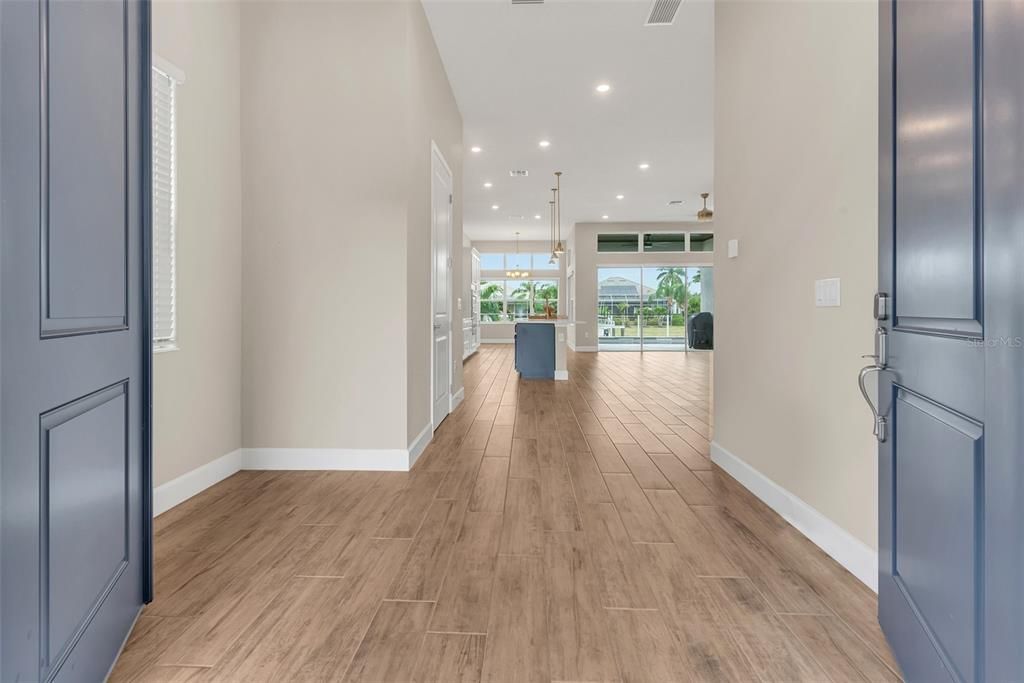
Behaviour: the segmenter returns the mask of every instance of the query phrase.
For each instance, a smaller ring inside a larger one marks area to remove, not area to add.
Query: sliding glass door
[[[710,312],[711,303],[710,288],[711,267],[646,266],[642,267],[602,267],[598,269],[598,350],[621,351],[689,351],[688,329],[694,317],[703,312]]]
[[[641,332],[640,321],[644,295],[642,284],[642,268],[598,268],[598,322],[597,329],[599,350],[621,350],[634,351],[641,350]]]

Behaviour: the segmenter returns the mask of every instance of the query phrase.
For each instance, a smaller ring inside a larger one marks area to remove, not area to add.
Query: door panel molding
[[[983,532],[978,525],[984,514],[984,496],[980,486],[984,471],[983,426],[918,394],[899,388],[893,412],[894,469],[894,518],[892,579],[899,585],[931,642],[960,680],[970,680],[977,667],[977,650],[974,635],[979,632],[981,617],[979,561],[983,552]]]
[[[129,410],[128,390],[129,380],[125,379],[42,414],[40,418],[40,501],[39,541],[40,553],[40,659],[45,675],[58,668],[82,635],[127,567],[130,559],[129,518],[130,511]],[[91,577],[97,587],[95,596],[88,605],[75,611],[83,616],[73,626],[56,624],[55,610],[74,599],[63,587],[83,584],[83,567],[66,561],[54,562],[53,531],[67,521],[70,528],[55,541],[66,553],[70,544],[81,543],[75,550],[97,556],[105,539],[90,539],[82,523],[88,521],[86,513],[93,513],[105,503],[108,508],[112,502],[119,508],[118,520],[111,519],[109,508],[103,520],[106,528],[118,521],[122,527],[121,539],[109,575]],[[75,489],[92,475],[104,473],[102,456],[114,456],[121,464],[119,500],[95,500],[95,487],[90,488],[88,500],[75,498]],[[71,469],[72,480],[54,496],[54,479],[60,474],[58,465]],[[85,442],[101,426],[103,434],[115,437],[110,444],[91,443],[91,454]],[[59,520],[61,510],[55,508],[54,499],[76,507],[66,511],[71,520]],[[101,422],[112,418],[120,423],[119,435]],[[90,455],[99,457],[96,462],[76,462]],[[62,446],[74,446],[73,452],[62,453]],[[69,429],[75,431],[69,438],[60,433]],[[68,459],[72,462],[60,463],[55,461]],[[59,576],[65,569],[69,576]]]
[[[113,216],[87,216],[92,211],[102,210],[104,203],[89,201],[89,182],[102,183],[104,166],[115,160],[103,157],[83,159],[86,144],[94,152],[109,140],[79,139],[78,133],[88,126],[75,119],[93,109],[76,100],[93,96],[107,106],[115,99],[102,92],[93,92],[98,68],[92,61],[55,57],[50,46],[61,43],[60,31],[103,30],[106,26],[81,25],[68,16],[58,20],[56,32],[48,0],[40,4],[40,127],[40,336],[45,338],[118,331],[128,329],[129,245],[130,206],[128,197],[130,162],[128,114],[131,110],[128,54],[130,36],[128,2],[117,2],[121,16],[120,39],[110,43],[119,46],[118,98],[122,115],[106,125],[116,125],[119,138],[122,209],[115,225],[96,225],[115,220]],[[89,253],[89,246],[99,244],[93,233],[99,227],[118,230],[122,237],[121,257],[118,264],[95,260],[103,254]],[[89,20],[98,10],[110,11],[111,3],[83,3],[76,9],[73,3],[63,3],[61,13],[80,12],[75,20]],[[57,116],[68,116],[66,138],[54,140],[53,127],[55,117],[52,108],[55,90],[69,101],[57,103]],[[70,193],[85,192],[73,210],[55,209],[51,202],[51,189],[66,202]],[[87,301],[90,289],[106,290],[103,294],[110,295],[112,286],[119,289],[115,301]],[[54,281],[54,271],[73,274],[73,280],[63,285]],[[54,83],[54,69],[62,66],[73,71]],[[53,164],[54,153],[61,154],[67,146],[71,158]],[[62,255],[60,231],[65,233],[63,239],[70,242]],[[98,107],[103,119],[109,113]],[[92,264],[82,257],[94,256]],[[91,217],[93,223],[79,224]],[[61,175],[54,177],[55,166]]]

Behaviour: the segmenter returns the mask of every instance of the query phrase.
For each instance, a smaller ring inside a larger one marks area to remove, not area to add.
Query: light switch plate
[[[727,244],[727,252],[728,258],[734,258],[738,257],[738,253],[739,249],[737,239],[730,239]]]
[[[828,278],[815,281],[815,305],[818,307],[836,307],[840,306],[841,300],[841,287],[839,278]]]

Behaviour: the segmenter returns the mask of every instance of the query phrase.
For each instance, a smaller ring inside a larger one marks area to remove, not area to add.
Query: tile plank
[[[501,556],[498,562],[489,620],[481,681],[497,682],[508,680],[512,671],[516,680],[548,683],[551,679],[549,674],[546,624],[543,560],[539,557]]]
[[[404,602],[384,601],[380,605],[349,666],[344,680],[351,682],[411,681],[415,673],[415,660],[405,654],[419,650],[434,606],[428,602]]]

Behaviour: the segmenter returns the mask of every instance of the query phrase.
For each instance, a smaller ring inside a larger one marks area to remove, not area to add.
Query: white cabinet
[[[480,344],[480,317],[481,313],[480,298],[480,255],[476,249],[471,249],[471,257],[470,272],[471,276],[469,292],[470,292],[470,301],[469,316],[463,319],[464,359],[476,352]]]

